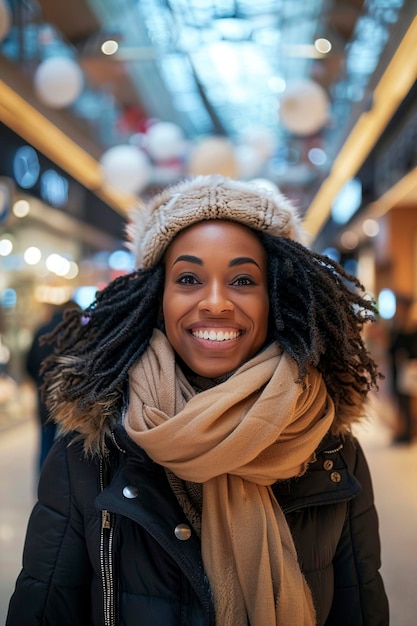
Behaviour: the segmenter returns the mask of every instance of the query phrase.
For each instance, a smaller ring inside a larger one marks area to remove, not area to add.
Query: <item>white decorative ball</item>
[[[234,146],[229,140],[223,137],[209,137],[201,140],[197,143],[191,151],[188,167],[189,174],[193,176],[218,174],[232,178],[237,178],[239,170]]]
[[[308,79],[303,79],[292,82],[288,85],[280,100],[279,116],[285,128],[295,134],[304,136],[311,135],[321,130],[328,120],[328,112],[329,104],[328,97],[325,90],[317,83]]]
[[[141,150],[134,146],[128,145],[118,145],[107,150],[101,157],[100,162],[106,183],[118,190],[125,193],[140,193],[147,185],[151,177],[151,166],[147,155]]]
[[[84,82],[83,74],[78,64],[70,58],[64,57],[53,57],[45,60],[40,64],[36,70],[34,77],[34,86],[39,99],[47,106],[58,109],[68,106],[76,100],[82,91]]]
[[[176,124],[169,122],[156,122],[149,127],[146,133],[146,144],[147,150],[151,157],[156,161],[166,161],[179,158],[183,156],[185,147],[184,137],[182,129]]]
[[[249,145],[236,145],[235,152],[238,166],[239,176],[241,178],[250,178],[257,175],[260,171],[264,162],[264,160],[256,149]]]

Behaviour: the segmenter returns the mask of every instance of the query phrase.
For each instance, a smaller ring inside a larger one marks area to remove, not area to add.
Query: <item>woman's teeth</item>
[[[193,336],[200,339],[204,339],[212,341],[227,341],[232,339],[236,339],[240,333],[237,331],[230,331],[201,330],[197,331],[192,331]]]

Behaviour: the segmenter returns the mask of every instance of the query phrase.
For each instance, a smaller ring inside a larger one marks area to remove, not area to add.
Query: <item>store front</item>
[[[37,327],[49,318],[52,307],[74,298],[82,308],[91,302],[97,289],[101,288],[117,275],[132,270],[131,257],[123,247],[125,221],[121,216],[44,157],[8,128],[0,124],[0,373],[0,428],[12,419],[19,419],[28,409],[21,404],[25,396],[21,386],[26,384],[25,356]]]

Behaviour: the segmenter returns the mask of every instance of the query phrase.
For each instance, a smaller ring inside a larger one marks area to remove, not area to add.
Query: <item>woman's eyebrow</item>
[[[233,267],[239,265],[250,263],[255,265],[260,269],[261,269],[259,265],[253,258],[249,257],[238,257],[229,262],[229,267]]]
[[[249,263],[256,265],[260,269],[261,269],[259,265],[253,258],[249,257],[236,257],[229,262],[229,267],[233,267]],[[179,262],[183,261],[193,263],[201,266],[205,265],[202,259],[198,257],[191,255],[179,255],[175,260],[173,264],[174,265]]]
[[[184,261],[192,263],[203,266],[203,260],[198,257],[191,255],[180,255],[180,256],[176,258],[173,264],[174,265],[180,261]]]

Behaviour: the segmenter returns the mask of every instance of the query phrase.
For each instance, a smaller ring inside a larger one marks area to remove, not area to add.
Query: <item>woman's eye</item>
[[[177,280],[178,284],[192,285],[199,284],[199,282],[196,277],[191,274],[185,274],[180,276]]]
[[[253,279],[249,278],[251,277],[243,276],[239,276],[234,280],[232,284],[236,286],[242,286],[253,285],[254,283]]]

